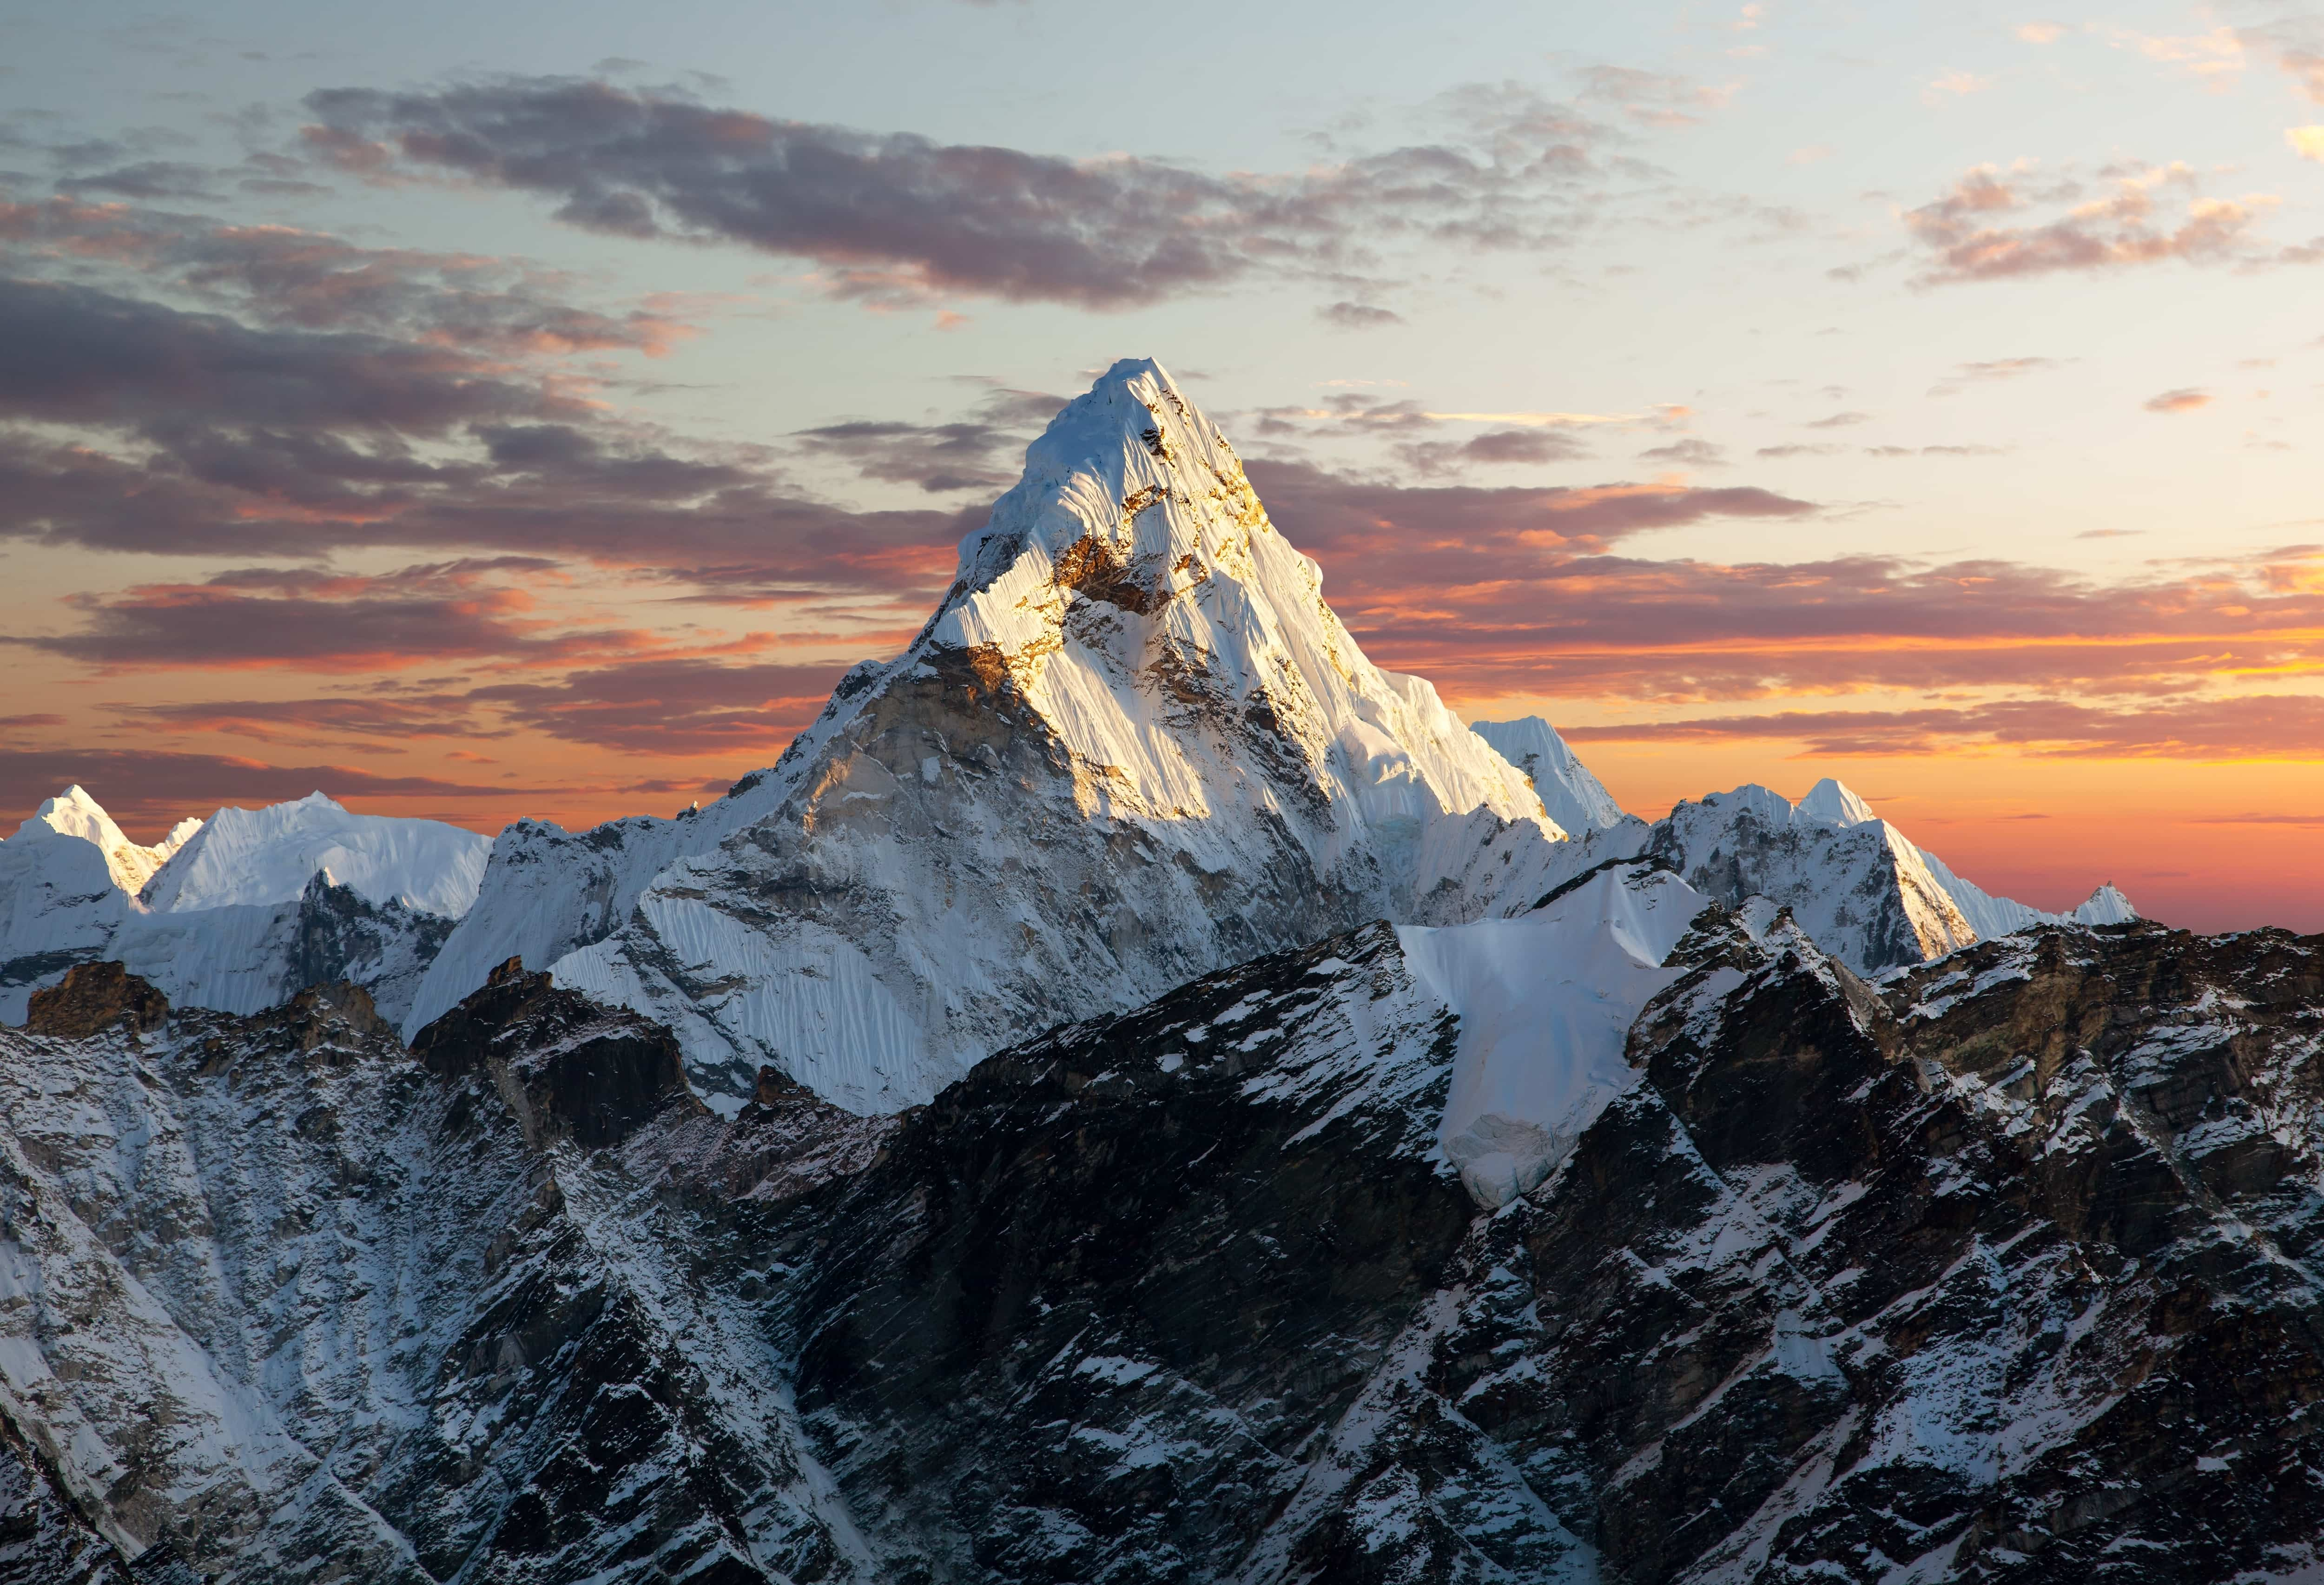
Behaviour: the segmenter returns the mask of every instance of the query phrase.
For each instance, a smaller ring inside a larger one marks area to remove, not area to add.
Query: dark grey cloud
[[[532,603],[506,583],[480,576],[498,568],[489,562],[479,567],[430,566],[378,577],[343,577],[309,570],[254,569],[221,575],[198,585],[145,585],[112,597],[78,596],[70,602],[83,621],[70,634],[0,639],[107,670],[232,668],[267,666],[342,671],[373,670],[492,658],[533,666],[568,663],[620,650],[637,641],[626,633],[549,631],[532,616]]]
[[[1715,444],[1697,437],[1684,437],[1663,445],[1645,449],[1637,454],[1641,459],[1668,462],[1689,467],[1721,467],[1729,465],[1726,452]]]
[[[475,689],[466,696],[471,703],[497,708],[512,724],[564,741],[629,753],[678,755],[745,754],[769,758],[816,716],[845,668],[844,664],[743,663],[679,658],[633,661],[622,665],[573,672],[553,682],[497,684]]]
[[[1219,176],[1138,155],[1082,160],[784,120],[703,103],[671,90],[641,91],[583,78],[509,78],[407,94],[344,88],[309,95],[305,146],[313,156],[364,180],[449,179],[554,198],[559,220],[604,234],[724,241],[825,264],[834,291],[879,299],[949,291],[1115,309],[1268,271],[1350,272],[1369,268],[1377,244],[1407,235],[1492,247],[1540,244],[1556,230],[1544,199],[1590,171],[1584,122],[1520,96],[1478,100],[1458,142],[1399,148],[1293,174]]]
[[[203,216],[61,198],[16,202],[0,198],[0,244],[20,254],[16,272],[54,278],[65,269],[110,268],[119,279],[106,283],[132,296],[161,283],[263,327],[358,332],[427,342],[432,346],[519,355],[607,350],[659,354],[693,329],[671,313],[637,306],[610,310],[575,301],[575,282],[562,273],[487,255],[359,246],[328,234],[285,226],[226,225]]]
[[[147,425],[168,429],[247,424],[309,430],[334,426],[432,435],[468,420],[579,410],[579,405],[488,373],[479,361],[451,350],[349,333],[257,328],[221,315],[190,313],[148,300],[74,284],[0,277],[0,416],[51,422]]]
[[[1335,328],[1355,330],[1378,328],[1406,323],[1403,317],[1389,309],[1350,300],[1339,300],[1318,309],[1316,314],[1324,323]]]
[[[1431,477],[1461,472],[1475,465],[1544,465],[1587,457],[1591,452],[1572,431],[1549,426],[1489,430],[1460,442],[1433,441],[1406,443],[1397,447],[1397,453],[1416,473]]]
[[[931,495],[976,491],[996,494],[1017,482],[1024,448],[1067,400],[1044,392],[997,389],[987,392],[967,416],[949,421],[924,423],[888,419],[850,419],[796,432],[792,438],[805,454],[845,463],[861,478],[910,484]]]

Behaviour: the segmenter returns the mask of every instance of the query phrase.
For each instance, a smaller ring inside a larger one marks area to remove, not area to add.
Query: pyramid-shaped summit
[[[580,836],[527,822],[501,835],[477,904],[438,958],[411,1016],[414,1030],[512,954],[593,996],[634,1008],[678,1029],[696,1085],[738,1105],[768,1064],[859,1111],[890,1110],[927,1099],[990,1049],[1052,1023],[1141,1002],[1200,973],[1370,920],[1477,912],[1477,857],[1486,838],[1541,849],[1562,836],[1524,775],[1450,714],[1426,682],[1373,667],[1324,601],[1321,571],[1271,523],[1231,445],[1152,361],[1123,360],[1063,410],[1028,451],[1024,476],[963,545],[955,581],[914,643],[894,662],[858,666],[774,769],[744,779],[721,804],[675,821],[627,819]]]

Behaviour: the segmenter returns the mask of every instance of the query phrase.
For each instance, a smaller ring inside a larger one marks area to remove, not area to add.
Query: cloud
[[[117,167],[97,174],[62,178],[54,184],[60,192],[77,197],[91,193],[137,199],[152,199],[211,196],[213,173],[208,168],[174,161],[149,161]]]
[[[2181,388],[2164,392],[2149,399],[2142,405],[2145,410],[2157,413],[2176,414],[2194,411],[2209,405],[2213,399],[2209,392],[2192,388]]]
[[[755,763],[770,761],[797,732],[814,721],[846,667],[843,664],[733,664],[682,658],[639,661],[572,673],[554,683],[498,684],[477,688],[468,699],[495,707],[515,726],[563,741],[629,753],[681,756],[742,756]]]
[[[1916,283],[1936,285],[2009,279],[2066,272],[2093,272],[2176,260],[2194,263],[2230,262],[2254,254],[2257,220],[2277,202],[2271,195],[2248,195],[2236,201],[2200,196],[2194,171],[2181,163],[2128,171],[2115,178],[2110,193],[2074,204],[2081,190],[2070,181],[2036,185],[2029,170],[1979,166],[1966,173],[1942,198],[1902,214],[1907,233],[1929,255]],[[2036,205],[2071,205],[2052,219],[2019,223],[2008,217],[2024,214]]]
[[[2024,41],[2039,45],[2052,43],[2069,30],[2062,24],[2052,22],[2034,22],[2019,25],[2015,31],[2016,37]]]
[[[1851,427],[1870,421],[1872,415],[1860,411],[1842,411],[1806,423],[1802,427],[1812,429],[1831,429]]]
[[[576,283],[561,272],[489,255],[363,247],[325,233],[281,226],[226,225],[198,216],[59,198],[20,203],[0,199],[0,241],[49,262],[110,266],[176,287],[261,325],[370,333],[450,348],[517,355],[620,350],[659,356],[696,330],[669,309],[669,299],[611,313],[571,300]]]
[[[1759,490],[1744,498],[1702,491],[1656,498],[1587,492],[1392,489],[1300,465],[1252,464],[1251,472],[1277,526],[1323,565],[1327,596],[1375,659],[1471,698],[1552,694],[1671,703],[1895,688],[2059,689],[2093,695],[2181,692],[2219,676],[2324,674],[2324,564],[2311,548],[2161,577],[2110,581],[1999,559],[1933,564],[1851,553],[1798,561],[1743,559],[1766,523],[1812,532],[1814,507]],[[1660,525],[1646,511],[1699,522],[1721,519],[1735,561],[1651,560],[1622,554],[1626,539]]]
[[[79,631],[59,636],[9,638],[4,641],[61,656],[105,670],[293,668],[305,671],[372,671],[488,657],[530,666],[555,665],[656,646],[642,633],[616,630],[576,631],[539,613],[527,592],[490,577],[498,564],[419,566],[388,576],[349,576],[293,569],[251,569],[221,575],[201,585],[145,585],[112,597],[76,596],[68,602],[84,619]]]
[[[471,699],[461,693],[439,692],[392,695],[370,693],[290,699],[217,699],[122,706],[124,714],[163,732],[216,732],[270,742],[309,742],[339,736],[383,741],[441,737],[476,737],[495,730],[476,717]],[[455,752],[450,758],[480,760],[482,756]]]
[[[1603,64],[1584,69],[1582,100],[1607,102],[1619,106],[1627,118],[1644,125],[1665,129],[1694,125],[1731,103],[1740,84],[1704,85],[1682,77]]]
[[[478,549],[570,557],[709,585],[715,598],[754,602],[836,591],[920,602],[943,586],[958,539],[976,524],[962,511],[858,511],[805,494],[752,447],[691,456],[625,429],[600,406],[522,364],[417,337],[263,326],[84,286],[0,279],[0,538],[162,554],[318,558],[360,547],[406,547],[431,554]],[[69,641],[106,664],[134,664],[139,643],[160,640],[166,623],[226,622],[232,604],[214,592],[155,596],[85,613],[92,626]],[[850,462],[863,475],[895,474],[905,436],[830,433],[802,439],[802,451]],[[1033,394],[989,393],[953,440],[980,456],[1013,438]]]
[[[1930,396],[1954,396],[1971,384],[2002,382],[2061,368],[2072,360],[2062,360],[2042,356],[2024,356],[2010,358],[1961,363],[1929,390]]]
[[[1955,69],[1941,75],[1932,80],[1923,91],[1923,99],[1925,104],[1934,105],[1942,103],[1947,97],[1962,97],[1982,92],[1992,86],[1993,78]]]
[[[1719,446],[1697,437],[1685,437],[1664,445],[1646,449],[1637,454],[1642,460],[1664,461],[1691,467],[1720,467],[1729,465],[1725,452]]]
[[[346,764],[275,765],[244,757],[143,748],[132,750],[93,748],[32,750],[14,748],[0,759],[0,808],[29,808],[75,781],[84,785],[119,822],[157,836],[165,826],[186,815],[204,816],[226,804],[254,806],[294,799],[322,789],[341,799],[423,798],[459,804],[477,800],[508,801],[512,788],[468,784],[425,776],[390,776]]]
[[[2297,48],[2283,48],[2276,53],[2279,67],[2294,78],[2301,94],[2313,102],[2324,105],[2324,52]]]
[[[1574,742],[1706,742],[1766,740],[1798,742],[1807,755],[1831,757],[1915,756],[2000,747],[2043,758],[2324,761],[2324,697],[2306,695],[2245,695],[2237,696],[2184,699],[2125,708],[2105,707],[2061,699],[2007,700],[1973,705],[1893,711],[1787,712],[1618,725],[1561,728]],[[2227,823],[2307,824],[2308,816],[2235,816]]]
[[[2324,161],[2324,124],[2310,124],[2287,129],[2285,133],[2286,142],[2295,153],[2302,158]]]
[[[1355,330],[1376,328],[1406,323],[1402,316],[1385,309],[1347,300],[1341,300],[1318,309],[1317,316],[1326,324],[1335,328]]]
[[[1594,170],[1587,121],[1526,95],[1471,92],[1462,142],[1400,148],[1287,174],[1219,176],[1133,154],[1080,160],[790,121],[708,105],[681,95],[573,78],[506,78],[410,94],[342,88],[308,95],[305,144],[311,156],[369,180],[437,180],[538,193],[558,200],[557,219],[604,235],[723,241],[821,264],[832,294],[893,304],[960,293],[1116,309],[1262,272],[1361,272],[1381,241],[1406,235],[1488,247],[1539,245],[1552,235],[1543,200]]]
[[[2116,48],[2134,50],[2150,60],[2180,67],[2219,90],[2227,88],[2246,65],[2246,49],[2244,36],[2232,27],[2221,25],[2202,35],[2146,35],[2121,29],[2109,30]]]
[[[253,328],[223,316],[191,313],[82,286],[0,277],[0,415],[46,422],[128,423],[177,429],[189,425],[245,424],[305,428],[329,426],[437,434],[464,421],[582,411],[577,402],[500,377],[479,359],[454,350],[349,334]]]
[[[996,493],[1016,482],[1024,447],[1067,400],[1042,392],[998,389],[987,392],[968,418],[934,424],[856,419],[795,432],[793,438],[806,453],[846,462],[861,478],[911,484],[931,495],[972,491]]]

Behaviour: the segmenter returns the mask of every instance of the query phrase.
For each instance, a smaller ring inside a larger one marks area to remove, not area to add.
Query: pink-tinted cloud
[[[525,667],[565,666],[610,655],[650,651],[666,647],[647,632],[624,629],[575,630],[557,616],[540,612],[530,593],[497,577],[491,564],[419,567],[388,576],[345,577],[296,570],[258,569],[226,574],[200,585],[146,585],[111,597],[78,596],[68,603],[82,617],[78,630],[54,636],[10,637],[6,641],[73,659],[102,671],[276,668],[333,672],[366,672],[489,658]]]
[[[1799,742],[1809,755],[1830,757],[1918,756],[1997,747],[2043,757],[2166,759],[2182,760],[2324,760],[2324,696],[2277,694],[2171,699],[2149,705],[2106,707],[2066,699],[2014,700],[1957,707],[1878,711],[1784,712],[1764,715],[1705,717],[1629,725],[1582,726],[1564,731],[1575,742],[1699,742],[1770,740]]]
[[[2180,388],[2163,392],[2141,404],[2146,411],[2163,414],[2179,414],[2195,411],[2209,405],[2213,399],[2209,392],[2193,388]]]
[[[2257,225],[2275,201],[2265,194],[2233,200],[2201,196],[2192,170],[2176,164],[2120,173],[2096,197],[2086,198],[2077,182],[2042,179],[2035,171],[1985,165],[1970,170],[1941,198],[1903,214],[1904,229],[1926,254],[1919,282],[1931,285],[1993,281],[2061,272],[2091,272],[2169,262],[2216,263],[2250,257],[2256,252]]]
[[[617,667],[573,672],[553,683],[493,684],[471,692],[469,701],[494,707],[517,727],[557,739],[632,753],[770,761],[793,735],[816,718],[844,668],[844,664],[731,664],[702,659],[669,659],[630,662]]]

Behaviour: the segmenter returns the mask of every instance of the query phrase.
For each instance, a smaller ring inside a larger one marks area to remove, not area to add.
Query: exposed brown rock
[[[168,1018],[170,1009],[165,996],[149,982],[129,973],[122,963],[108,961],[76,964],[60,984],[32,994],[26,1025],[27,1032],[70,1039],[84,1038],[117,1025],[141,1032],[157,1028]]]

